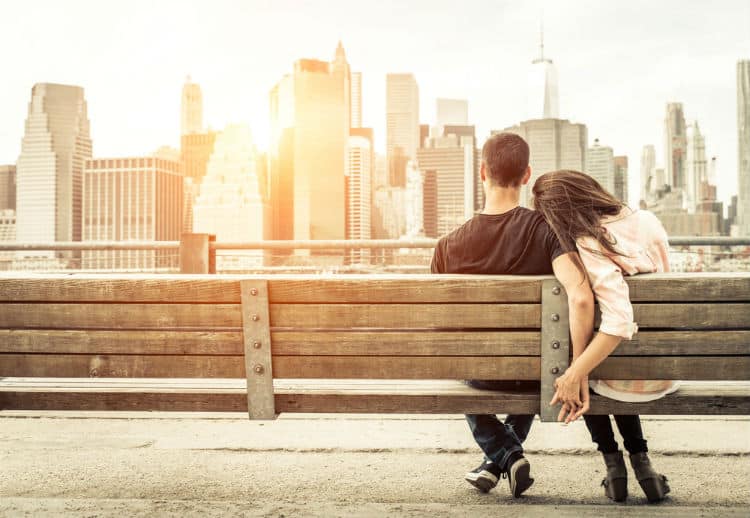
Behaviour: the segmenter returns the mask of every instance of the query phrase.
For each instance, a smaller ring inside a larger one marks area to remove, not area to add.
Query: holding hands
[[[588,377],[577,374],[573,367],[567,369],[563,375],[557,378],[554,384],[556,391],[549,405],[562,404],[561,410],[558,416],[558,422],[564,422],[567,424],[576,420],[588,411],[590,407],[590,401],[588,381]]]

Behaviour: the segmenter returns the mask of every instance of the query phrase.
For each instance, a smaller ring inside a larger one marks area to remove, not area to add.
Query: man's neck
[[[519,206],[520,202],[520,188],[513,188],[493,187],[486,190],[486,199],[484,208],[481,214],[493,215],[505,213]]]

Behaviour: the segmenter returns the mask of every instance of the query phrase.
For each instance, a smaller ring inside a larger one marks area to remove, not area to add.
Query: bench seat
[[[490,391],[474,389],[459,381],[447,380],[422,381],[406,380],[273,380],[276,412],[333,413],[420,413],[443,414],[480,413],[539,413],[539,392],[534,390]],[[243,379],[89,379],[67,378],[1,378],[0,383],[0,410],[60,410],[123,411],[194,411],[247,412],[246,385]],[[750,382],[683,382],[678,392],[653,402],[633,404],[620,402],[594,395],[592,399],[592,414],[680,415],[750,415]]]

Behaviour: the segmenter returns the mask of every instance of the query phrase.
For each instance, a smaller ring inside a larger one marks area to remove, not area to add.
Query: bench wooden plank
[[[541,281],[552,276],[497,276],[447,275],[435,276],[392,274],[386,275],[347,275],[346,279],[326,279],[301,275],[220,275],[118,274],[39,274],[24,272],[20,273],[0,273],[0,301],[28,302],[47,301],[85,302],[90,301],[151,302],[240,303],[239,280],[253,278],[263,278],[269,280],[271,303],[367,302],[371,303],[418,302],[539,302],[541,298]],[[700,302],[713,301],[717,302],[750,301],[750,273],[691,273],[647,274],[626,278],[633,302],[659,302],[663,301]]]
[[[677,392],[655,401],[639,403],[626,403],[596,395],[591,397],[591,413],[598,414],[638,415],[748,415],[750,411],[750,385],[742,383],[729,383],[683,382]]]
[[[526,357],[478,356],[469,357],[449,356],[444,357],[408,356],[391,357],[275,356],[273,360],[274,375],[278,378],[337,378],[408,379],[519,379],[530,380],[539,378],[539,357]],[[152,377],[157,378],[245,378],[244,356],[95,355],[85,354],[2,354],[0,358],[0,377],[109,377],[132,378]]]
[[[645,274],[625,278],[628,284],[631,301],[636,302],[659,302],[664,301],[687,302],[723,302],[750,301],[750,273],[725,273],[685,273]]]
[[[272,304],[271,309],[272,325],[276,327],[300,328],[495,328],[538,329],[540,324],[540,305],[530,304],[336,304],[323,305],[302,304]],[[151,304],[5,303],[0,312],[0,328],[90,329],[133,329],[206,328],[213,329],[241,327],[241,313],[239,304]],[[750,328],[750,304],[733,304],[634,304],[634,318],[641,328],[701,329]]]
[[[314,332],[279,331],[272,333],[273,355],[319,355],[344,356],[348,355],[365,356],[479,356],[486,355],[509,356],[539,356],[540,333],[535,331],[368,331],[348,332],[344,331]]]
[[[410,331],[310,332],[280,331],[272,333],[273,353],[277,355],[292,355],[423,356],[439,355],[446,356],[496,355],[507,356],[530,356],[539,354],[539,332],[535,331]],[[0,329],[0,353],[137,354],[244,355],[242,332],[237,331],[172,331],[52,330],[46,329],[14,330]]]
[[[488,328],[539,328],[540,306],[527,304],[400,304],[360,305],[336,304],[330,305],[275,304],[270,307],[272,325],[278,327],[301,328],[465,328],[469,327]],[[12,303],[2,305],[0,312],[0,328],[93,329],[131,329],[146,328],[157,329],[180,328],[241,328],[241,306],[232,304],[102,304],[54,303],[48,304]]]
[[[730,303],[701,303],[699,304],[634,304],[633,307],[635,320],[642,329],[651,328],[674,329],[725,329],[750,328],[750,304]]]
[[[264,279],[269,282],[270,303],[384,303],[539,302],[541,298],[541,282],[546,276],[486,276],[452,275],[436,276],[414,275],[348,275],[344,278],[323,278],[319,276],[287,275],[262,276],[254,275],[153,275],[79,274],[68,275],[23,273],[25,274],[0,274],[0,302],[138,302],[240,303],[240,279]]]
[[[430,276],[347,276],[340,278],[330,278],[298,280],[269,279],[271,303],[317,303],[321,304],[344,303],[539,303],[541,299],[541,282],[547,276],[530,276],[526,277],[512,276],[450,275]]]
[[[418,386],[404,382],[384,385],[373,382],[358,383],[355,387],[315,385],[275,381],[275,409],[280,412],[343,413],[402,413],[455,414],[464,412],[481,413],[537,413],[539,404],[537,393],[480,391],[469,387],[460,382],[427,382]],[[153,384],[142,388],[131,382],[127,385],[113,386],[94,386],[87,380],[73,384],[53,386],[36,386],[33,381],[8,386],[4,381],[0,381],[0,410],[22,409],[26,410],[147,411],[192,411],[247,412],[246,388],[242,385],[230,387],[225,384],[215,387],[205,385],[188,387]]]
[[[320,305],[288,304],[273,304],[271,308],[271,322],[274,327],[303,328],[336,328],[340,329],[363,328],[501,328],[525,328],[538,329],[540,325],[540,305],[522,304],[405,304],[356,305],[344,304]]]
[[[245,378],[244,356],[182,356],[160,355],[102,355],[80,354],[1,354],[0,359],[0,377],[68,377],[72,378],[105,377],[138,378],[144,377],[159,378]]]
[[[273,353],[279,355],[427,356],[431,355],[454,356],[489,355],[512,356],[539,356],[539,331],[329,331],[313,332],[279,331],[272,333]],[[67,330],[35,329],[0,329],[0,353],[141,354],[228,355],[242,355],[244,351],[241,331]],[[750,355],[750,330],[708,331],[641,331],[630,341],[625,341],[613,352],[613,356],[661,356]]]
[[[654,355],[658,356],[679,355],[689,356],[694,355],[750,355],[750,330],[735,330],[707,331],[702,330],[698,331],[640,331],[629,341],[622,342],[611,355],[616,356],[637,356]]]
[[[0,328],[10,329],[29,328],[60,329],[129,329],[148,328],[152,329],[187,328],[200,328],[219,329],[224,327],[241,328],[241,311],[239,305],[231,304],[103,304],[55,303],[45,304],[23,303],[7,303],[0,306]]]
[[[0,353],[113,354],[158,354],[191,355],[240,355],[244,354],[243,337],[241,331],[202,331],[104,330],[0,329]]]
[[[100,302],[147,303],[151,302],[214,303],[240,303],[240,294],[239,281],[231,277],[211,275],[187,275],[183,276],[163,275],[144,275],[85,274],[61,275],[25,273],[17,276],[0,275],[0,302]]]
[[[0,381],[0,410],[48,410],[187,411],[246,412],[245,380],[189,380],[19,379],[7,378]],[[312,382],[275,380],[275,404],[278,411],[286,412],[361,413],[438,413],[453,414],[466,412],[479,413],[539,413],[538,392],[501,392],[477,390],[453,381],[386,382],[370,381],[344,382]],[[596,395],[592,397],[592,414],[691,415],[746,415],[750,413],[750,385],[746,383],[717,383],[685,382],[677,392],[657,401],[637,404],[619,402]]]
[[[591,373],[590,378],[595,379],[665,379],[688,380],[750,380],[750,356],[721,356],[717,357],[705,356],[680,357],[670,356],[659,357],[655,356],[646,357],[620,356],[608,358]]]
[[[416,357],[401,356],[397,357],[311,356],[273,356],[274,370],[278,378],[379,379],[464,379],[539,380],[540,357],[504,357],[500,356],[448,357]]]

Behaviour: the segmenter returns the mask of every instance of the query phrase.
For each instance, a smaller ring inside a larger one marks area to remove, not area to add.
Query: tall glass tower
[[[46,83],[38,83],[32,87],[32,98],[29,104],[21,153],[17,162],[16,180],[17,198],[17,240],[23,242],[80,241],[82,232],[82,213],[83,177],[85,161],[92,156],[92,147],[87,109],[83,87]]]
[[[196,83],[192,83],[189,75],[183,87],[181,106],[181,135],[193,134],[202,132],[203,122],[202,117],[203,113],[202,96],[202,92],[200,86]]]
[[[540,36],[540,56],[532,61],[532,66],[529,77],[528,101],[529,119],[555,119],[559,118],[559,103],[557,70],[552,60],[544,56],[544,36],[542,30]]]

